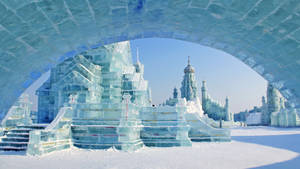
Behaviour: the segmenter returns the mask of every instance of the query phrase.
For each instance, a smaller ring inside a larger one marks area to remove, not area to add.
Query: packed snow
[[[72,149],[55,152],[41,156],[26,156],[19,153],[7,152],[2,152],[0,156],[0,168],[3,169],[201,169],[232,169],[255,168],[263,169],[267,168],[274,169],[279,168],[290,169],[300,169],[300,160],[299,156],[300,150],[300,128],[282,128],[260,127],[249,127],[245,128],[237,128],[232,130],[232,141],[219,143],[193,143],[193,147],[181,147],[159,148],[145,147],[135,152],[128,153],[118,151],[113,149],[105,150],[84,150],[73,147]]]

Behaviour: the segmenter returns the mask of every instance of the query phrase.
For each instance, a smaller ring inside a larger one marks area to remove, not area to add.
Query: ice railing
[[[201,117],[203,121],[204,121],[210,125],[215,128],[220,128],[220,125],[222,125],[222,128],[230,128],[236,126],[240,126],[240,123],[239,123],[232,121],[226,121],[222,120],[220,121],[216,121],[211,118],[209,118],[206,114],[205,116]],[[223,124],[220,124],[221,123]]]
[[[211,125],[211,124],[214,120],[211,119],[206,116],[200,117],[198,114],[194,113],[188,113],[190,114],[185,114],[185,117],[188,123],[191,127],[191,129],[189,132],[189,137],[194,141],[230,141],[231,138],[229,129],[220,128],[216,128]]]
[[[48,153],[54,151],[70,148],[71,142],[71,130],[70,130],[73,112],[72,107],[62,107],[59,112],[55,119],[49,124],[45,130],[34,130],[30,132],[29,138],[29,142],[27,150],[27,154],[32,155],[40,155]]]

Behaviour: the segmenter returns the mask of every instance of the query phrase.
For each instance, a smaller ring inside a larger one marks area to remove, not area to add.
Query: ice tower
[[[185,67],[184,72],[184,77],[182,83],[181,82],[182,86],[180,89],[181,91],[181,98],[186,98],[187,102],[188,101],[195,99],[198,95],[197,94],[197,86],[195,78],[195,69],[191,66],[190,61],[190,55],[188,58],[188,65]]]

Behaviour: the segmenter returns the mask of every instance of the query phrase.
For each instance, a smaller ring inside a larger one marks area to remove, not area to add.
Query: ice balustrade
[[[27,149],[27,154],[32,155],[40,155],[48,153],[54,151],[70,148],[71,144],[71,129],[70,131],[73,112],[73,111],[72,107],[66,106],[61,108],[58,114],[54,120],[48,125],[46,129],[42,130],[36,130],[30,131],[29,136],[29,143]]]
[[[189,138],[193,141],[229,141],[231,140],[230,129],[218,128],[212,127],[211,123],[216,121],[214,121],[214,120],[207,117],[208,116],[200,117],[198,113],[186,113],[185,116],[185,118],[187,122],[191,127],[191,129],[189,131]]]
[[[240,124],[241,123],[232,121],[218,120],[213,120],[215,119],[210,118],[205,114],[202,118],[201,116],[202,121],[203,121],[208,124],[215,128],[220,128],[220,124],[221,122],[222,128],[230,128],[234,126],[239,126]]]

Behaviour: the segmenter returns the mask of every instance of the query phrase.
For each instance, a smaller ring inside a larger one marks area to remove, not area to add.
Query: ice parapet
[[[73,112],[72,107],[63,107],[61,108],[60,108],[59,112],[55,119],[47,126],[45,130],[34,130],[29,133],[29,141],[27,149],[27,154],[32,155],[40,155],[54,151],[70,148],[71,144],[71,129],[70,131],[72,116]]]

